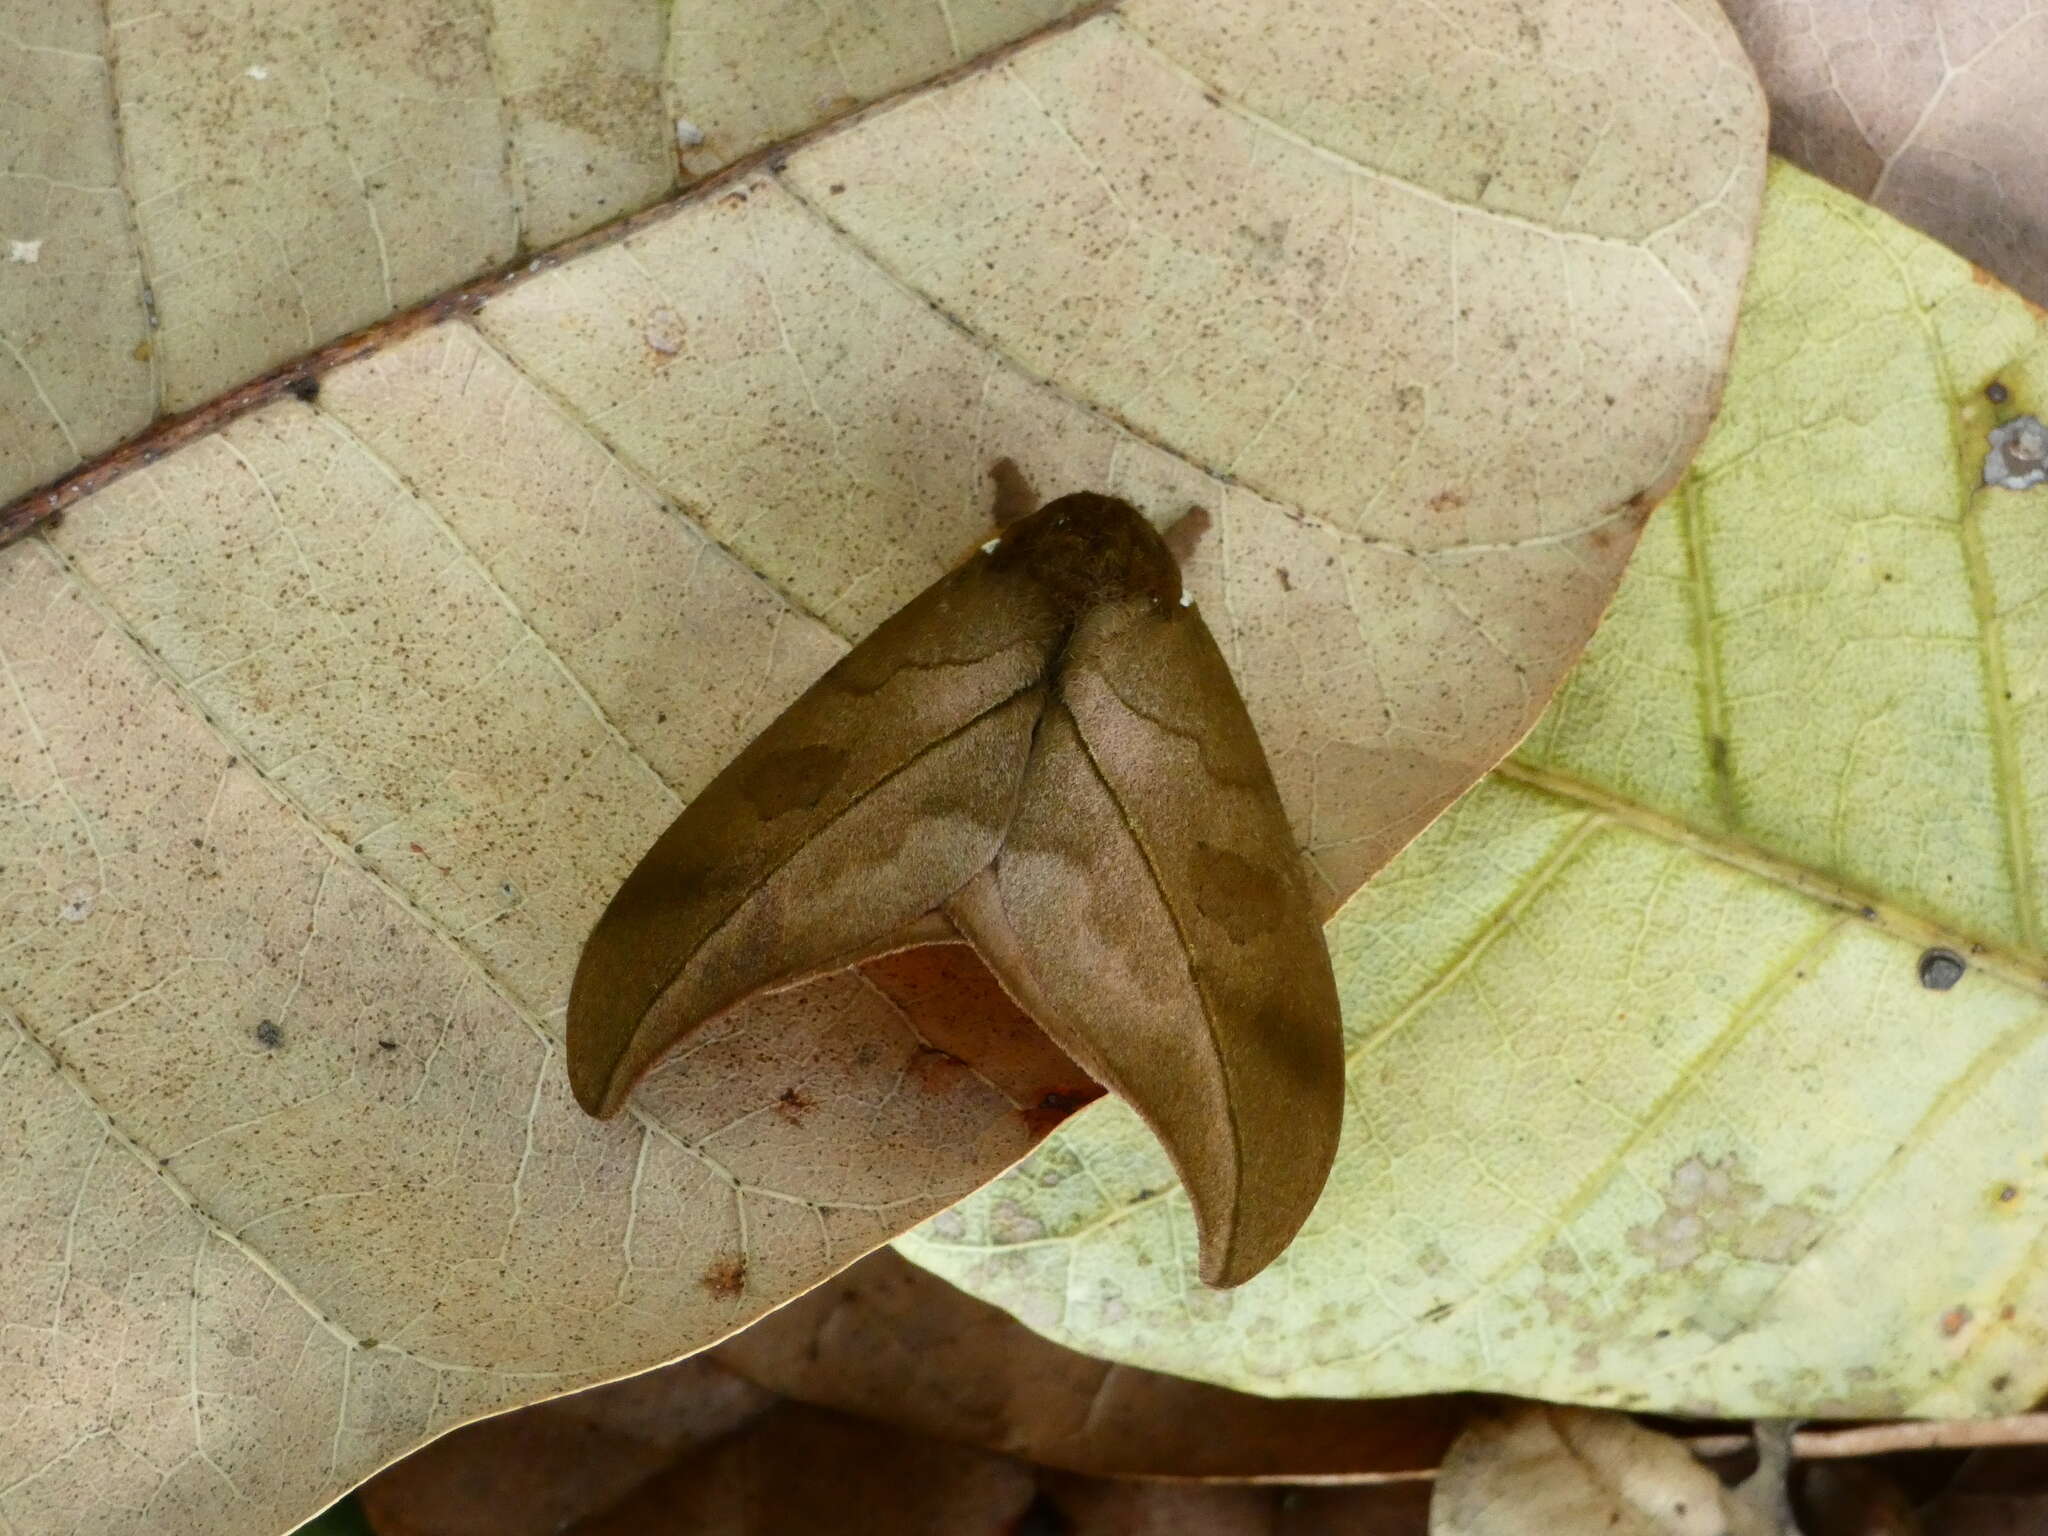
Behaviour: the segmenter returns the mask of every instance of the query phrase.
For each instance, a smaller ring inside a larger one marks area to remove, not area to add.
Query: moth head
[[[1018,567],[1074,611],[1093,604],[1131,596],[1144,596],[1165,609],[1178,607],[1182,595],[1178,563],[1162,538],[1133,506],[1121,500],[1089,491],[1062,496],[1006,528],[989,559],[1002,566]]]

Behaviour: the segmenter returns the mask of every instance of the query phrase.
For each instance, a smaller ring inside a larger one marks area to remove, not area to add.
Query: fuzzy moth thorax
[[[1008,528],[988,557],[995,570],[1016,570],[1035,582],[1073,617],[1088,608],[1132,596],[1146,596],[1162,607],[1178,607],[1182,595],[1179,567],[1163,539],[1131,504],[1102,494],[1083,492],[1061,497]]]

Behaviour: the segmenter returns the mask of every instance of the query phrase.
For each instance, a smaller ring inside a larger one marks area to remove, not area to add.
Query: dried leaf
[[[1721,1482],[1676,1440],[1641,1427],[1625,1415],[1529,1404],[1473,1424],[1452,1448],[1439,1475],[1430,1515],[1430,1536],[1550,1536],[1559,1532],[1600,1532],[1618,1536],[1794,1536],[1790,1527],[1768,1517]]]
[[[2013,493],[1982,481],[1994,425],[2048,410],[2048,326],[2023,303],[1911,230],[1796,171],[1776,173],[1725,407],[1686,484],[1653,523],[1606,625],[1526,746],[1352,902],[1330,927],[1350,1045],[1350,1114],[1327,1196],[1275,1270],[1226,1297],[1200,1297],[1189,1282],[1185,1220],[1163,1162],[1120,1110],[1095,1109],[959,1211],[936,1217],[903,1251],[1071,1348],[1249,1390],[1342,1396],[1464,1389],[1725,1416],[1943,1416],[2017,1410],[2048,1392],[2048,1364],[2033,1321],[2048,1303],[2048,1192],[2036,1130],[2048,1080],[2048,607],[2048,486]]]
[[[857,977],[788,1000],[647,1087],[629,1124],[585,1125],[551,1056],[576,949],[634,859],[719,768],[857,638],[985,537],[986,465],[1005,453],[1046,493],[1098,487],[1163,518],[1195,503],[1214,517],[1186,570],[1265,743],[1294,830],[1334,903],[1525,731],[1612,591],[1646,493],[1679,472],[1716,396],[1760,189],[1761,111],[1732,36],[1708,5],[1612,3],[1528,34],[1519,6],[1486,0],[1455,35],[1407,15],[1244,1],[1192,11],[1147,2],[1060,31],[818,139],[491,297],[483,309],[323,375],[75,504],[48,537],[0,552],[0,1002],[13,1045],[0,1068],[0,1124],[28,1128],[8,1178],[6,1368],[16,1409],[0,1434],[0,1514],[20,1527],[197,1523],[226,1535],[279,1528],[418,1441],[473,1416],[679,1356],[785,1299],[1018,1156],[1044,1119],[940,1053]],[[7,64],[122,103],[127,156],[53,178],[106,188],[98,244],[53,223],[34,262],[0,263],[6,447],[35,479],[72,454],[56,421],[131,395],[100,346],[138,264],[121,211],[133,195],[168,248],[153,366],[194,392],[386,305],[370,207],[405,286],[445,281],[433,241],[503,241],[503,140],[471,137],[500,80],[477,66],[473,18],[276,8],[217,27],[202,0],[124,26],[108,78],[100,9],[40,8]],[[71,216],[71,194],[27,177],[4,182],[7,205]],[[499,56],[569,57],[548,7]],[[439,201],[422,166],[491,167]],[[388,181],[357,189],[344,160],[372,167],[399,144]],[[72,122],[51,111],[21,143],[64,144]],[[647,78],[646,37],[619,44],[623,74]],[[1498,91],[1503,53],[1529,62],[1513,93]],[[129,429],[95,415],[77,444]],[[996,5],[994,30],[1044,16]]]
[[[1907,1493],[1880,1463],[1848,1460],[1815,1462],[1803,1469],[1799,1502],[1804,1536],[1938,1536],[1965,1536],[1957,1526],[1947,1523],[1930,1527],[1919,1518]]]
[[[1920,1511],[1922,1526],[1929,1536],[2030,1536],[2048,1526],[2048,1449],[2038,1445],[1983,1449],[1972,1452],[1938,1494],[1927,1500]]]
[[[1009,1536],[1035,1497],[1033,1476],[1023,1465],[983,1451],[904,1435],[899,1431],[796,1404],[783,1404],[701,1454],[678,1462],[607,1511],[579,1521],[566,1536],[766,1536],[779,1532],[837,1536],[898,1536],[905,1532],[957,1533],[961,1536]]]
[[[1109,1363],[1053,1345],[986,1303],[978,1302],[885,1249],[719,1345],[712,1358],[775,1392],[942,1438],[961,1439],[1037,1463],[1103,1476],[1286,1480],[1326,1475],[1411,1472],[1436,1466],[1473,1404],[1454,1396],[1383,1400],[1271,1399]]]
[[[1423,1536],[1429,1483],[1338,1489],[1251,1488],[1109,1481],[1038,1469],[1008,1458],[797,1405],[766,1406],[762,1394],[701,1363],[683,1362],[643,1377],[517,1412],[455,1432],[373,1479],[359,1497],[378,1536],[428,1536],[567,1531],[582,1536],[673,1532],[685,1536],[857,1536],[861,1533],[1058,1532],[1068,1536],[1326,1536],[1369,1530],[1376,1536]]]
[[[1726,10],[1740,30],[1772,100],[1774,149],[1804,167],[1926,231],[1984,266],[2036,303],[2048,303],[2048,156],[2048,94],[2040,85],[2048,66],[2048,7],[2039,0],[1891,0],[1880,6],[1815,3],[1811,0],[1727,0]]]
[[[484,11],[448,2],[335,6],[323,0],[280,0],[253,14],[206,0],[124,11],[88,0],[51,0],[21,12],[0,47],[0,127],[15,154],[0,202],[0,499],[24,491],[167,413],[194,406],[273,366],[505,263],[643,208],[758,148],[950,71],[1086,6],[1083,0],[950,0],[949,6],[850,11],[732,6],[720,0],[598,0],[566,7],[537,0],[497,0]]]
[[[610,1507],[680,1458],[727,1436],[774,1405],[774,1396],[707,1362],[686,1361],[646,1375],[466,1425],[424,1447],[369,1481],[358,1496],[378,1536],[554,1536],[576,1519]]]

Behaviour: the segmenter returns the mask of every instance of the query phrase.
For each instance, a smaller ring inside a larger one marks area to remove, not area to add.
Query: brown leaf
[[[379,1475],[362,1490],[362,1506],[378,1536],[523,1536],[564,1530],[580,1536],[868,1536],[964,1536],[1040,1532],[1071,1536],[1339,1536],[1423,1536],[1428,1483],[1337,1489],[1252,1488],[1112,1481],[1040,1470],[1020,1461],[800,1404],[780,1404],[703,1362],[683,1362],[644,1376],[517,1412],[457,1431]]]
[[[1047,1035],[1141,1114],[1170,1155],[1195,1211],[1204,1281],[1221,1287],[1249,1279],[1282,1249],[1312,1208],[1335,1153],[1343,1090],[1337,993],[1312,894],[1260,743],[1230,673],[1163,540],[1127,502],[1076,492],[1014,523],[866,637],[741,752],[661,835],[612,900],[584,948],[569,1001],[566,1063],[579,1104],[609,1118],[653,1062],[747,999],[851,955],[901,948],[907,926],[942,908]]]
[[[2048,5],[2039,0],[1894,0],[1878,6],[1793,0],[1725,0],[1771,97],[1775,151],[1919,227],[1979,263],[2037,303],[2048,303],[2048,161],[2040,147],[2048,138]]]
[[[961,1439],[1038,1463],[1103,1476],[1247,1479],[1412,1471],[1437,1465],[1472,1405],[1456,1396],[1382,1400],[1266,1398],[1106,1362],[1055,1344],[884,1249],[719,1346],[713,1358],[775,1392],[942,1438]]]
[[[720,1439],[774,1405],[772,1395],[707,1362],[685,1361],[656,1372],[470,1424],[445,1435],[372,1479],[359,1493],[364,1512],[381,1536],[552,1536],[583,1515],[609,1507],[682,1455]]]
[[[675,1463],[609,1510],[571,1525],[568,1536],[790,1536],[895,1536],[926,1532],[962,1536],[1006,1536],[1036,1497],[1032,1472],[1020,1463],[976,1449],[904,1435],[893,1428],[786,1402],[710,1448]]]
[[[1064,1536],[1426,1536],[1431,1485],[1424,1482],[1337,1489],[1261,1489],[1106,1481],[1055,1474],[1041,1478],[1044,1530]]]
[[[1602,1532],[1614,1536],[1789,1536],[1786,1526],[1728,1488],[1675,1440],[1642,1427],[1623,1414],[1529,1404],[1473,1423],[1452,1448],[1441,1469],[1431,1516],[1431,1536],[1548,1536],[1560,1532]]]
[[[1920,1508],[1921,1521],[1929,1536],[2036,1536],[2048,1527],[2048,1447],[2035,1445],[1980,1449],[1970,1454],[1943,1488]]]
[[[1865,1461],[1820,1462],[1808,1465],[1801,1473],[1799,1500],[1802,1536],[1929,1536],[1930,1530],[1942,1536],[1960,1536],[1952,1525],[1926,1526],[1915,1512],[1911,1498],[1881,1465]]]

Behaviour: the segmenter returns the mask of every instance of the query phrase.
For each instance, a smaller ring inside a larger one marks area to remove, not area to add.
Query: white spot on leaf
[[[1983,478],[1985,484],[2011,490],[2024,490],[2048,482],[2048,428],[2036,417],[2029,415],[2019,417],[1989,432],[1990,449],[1984,463]]]

